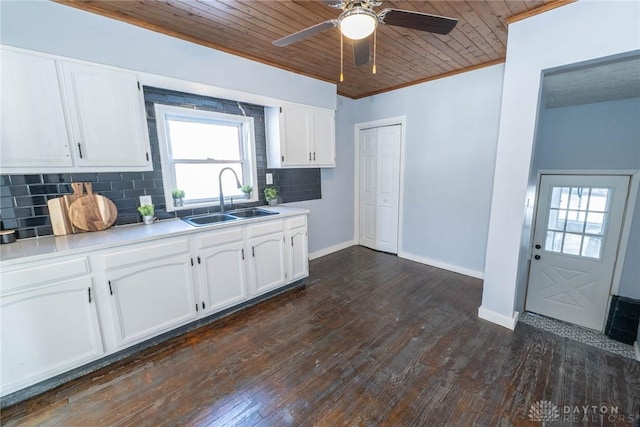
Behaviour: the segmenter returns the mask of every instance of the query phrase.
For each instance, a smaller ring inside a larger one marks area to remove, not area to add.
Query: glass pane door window
[[[597,259],[601,258],[601,250],[610,207],[610,202],[613,192],[611,188],[575,187],[553,187],[551,192],[544,250],[554,252]]]

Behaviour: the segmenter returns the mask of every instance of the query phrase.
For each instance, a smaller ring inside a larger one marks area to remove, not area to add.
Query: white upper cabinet
[[[4,168],[20,168],[26,172],[30,168],[39,172],[41,168],[68,168],[72,166],[72,160],[70,152],[70,141],[66,126],[61,92],[59,86],[56,62],[51,58],[3,49],[0,51],[1,81],[1,130],[0,161],[4,173]]]
[[[67,60],[57,57],[19,49],[2,47],[0,51],[2,72],[2,109],[0,119],[2,134],[0,165],[1,172],[5,174],[75,172],[139,171],[152,169],[150,150],[143,96],[135,74],[124,70]]]
[[[287,105],[280,108],[269,107],[265,109],[266,118],[267,134],[268,168],[330,167],[335,167],[335,111],[299,105]]]
[[[151,165],[143,95],[136,76],[128,72],[72,62],[63,62],[62,67],[65,81],[66,97],[70,118],[72,137],[79,167],[137,167],[144,168]]]
[[[314,109],[311,114],[312,122],[313,141],[314,143],[312,153],[312,164],[317,167],[335,167],[335,112],[331,110],[326,110]]]

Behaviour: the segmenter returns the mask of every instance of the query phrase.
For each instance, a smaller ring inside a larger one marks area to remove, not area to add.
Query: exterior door
[[[534,234],[532,256],[526,303],[527,310],[599,331],[603,330],[607,306],[630,180],[629,176],[606,176],[542,175],[539,189],[539,197]]]
[[[370,129],[360,131],[359,140],[360,148],[360,244],[378,250],[397,254],[398,245],[399,197],[401,124]]]

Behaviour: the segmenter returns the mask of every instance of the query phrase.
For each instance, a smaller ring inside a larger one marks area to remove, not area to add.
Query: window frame
[[[209,122],[226,123],[239,128],[241,160],[244,172],[241,181],[245,184],[251,185],[254,189],[250,198],[239,198],[234,195],[234,205],[253,203],[258,201],[257,186],[257,172],[254,118],[249,116],[243,116],[212,111],[164,104],[154,103],[157,133],[161,160],[164,194],[166,209],[169,212],[206,207],[212,207],[221,205],[218,195],[212,199],[200,199],[179,207],[174,206],[172,194],[172,190],[177,188],[176,184],[175,163],[171,151],[168,123],[170,118],[183,118],[187,121],[202,123]],[[214,164],[235,163],[239,162],[219,160],[221,161],[181,161],[180,164],[189,163],[199,164],[208,163]],[[211,177],[211,184],[214,189],[218,189],[218,176]],[[225,204],[232,197],[224,195]]]

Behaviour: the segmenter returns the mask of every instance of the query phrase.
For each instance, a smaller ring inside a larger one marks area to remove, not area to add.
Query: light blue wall
[[[336,85],[303,76],[198,45],[67,6],[43,0],[22,0],[18,1],[0,1],[0,42],[6,45],[18,47],[169,77],[320,107],[335,109],[336,101]]]
[[[497,65],[358,100],[355,104],[355,123],[365,122],[406,115],[406,141],[404,171],[404,191],[402,245],[400,251],[424,261],[481,276],[484,267],[496,146],[497,142],[503,74],[503,65]]]
[[[350,99],[339,96],[336,114],[336,168],[321,169],[322,179],[322,199],[287,204],[291,206],[305,208],[311,210],[309,217],[309,252],[313,253],[331,247],[352,244],[354,236],[354,123],[354,101]]]
[[[538,169],[575,170],[584,169],[607,170],[640,170],[640,97],[622,100],[559,108],[546,109],[541,112],[532,171],[537,174]],[[630,235],[618,295],[640,300],[640,194],[636,201]]]

